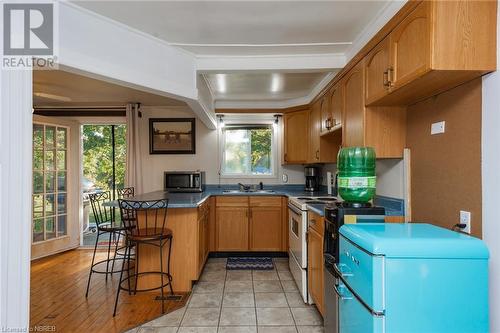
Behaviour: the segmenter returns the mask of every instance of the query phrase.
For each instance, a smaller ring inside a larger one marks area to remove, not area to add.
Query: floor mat
[[[229,257],[227,260],[226,269],[229,270],[273,270],[274,268],[272,258],[268,257]]]

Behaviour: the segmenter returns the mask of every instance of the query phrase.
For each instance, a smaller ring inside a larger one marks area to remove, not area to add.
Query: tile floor
[[[142,333],[280,333],[315,333],[323,332],[322,319],[315,307],[304,304],[289,270],[287,258],[274,258],[275,270],[269,271],[225,271],[226,259],[220,258],[211,258],[207,263],[200,279],[196,284],[186,307],[165,315],[129,332]]]

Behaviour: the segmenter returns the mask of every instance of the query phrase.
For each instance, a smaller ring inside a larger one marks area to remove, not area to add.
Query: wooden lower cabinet
[[[198,221],[197,225],[198,239],[198,275],[200,275],[203,269],[205,263],[208,257],[209,251],[210,232],[209,227],[210,210],[210,206],[208,202],[203,204],[199,207],[198,212]]]
[[[285,217],[283,213],[282,198],[278,196],[221,196],[216,198],[216,251],[283,251],[284,246],[283,241],[283,234],[284,230],[283,225]]]
[[[308,232],[308,286],[309,292],[320,313],[324,316],[324,270],[323,247],[323,235],[318,232],[321,229],[309,227]],[[317,223],[323,223],[323,218],[316,215]]]
[[[217,242],[217,251],[247,251],[249,248],[248,243],[248,227],[249,223],[248,219],[249,211],[248,207],[217,207],[216,218]]]
[[[277,207],[252,207],[250,211],[250,251],[281,251],[282,231],[282,211],[281,206]]]

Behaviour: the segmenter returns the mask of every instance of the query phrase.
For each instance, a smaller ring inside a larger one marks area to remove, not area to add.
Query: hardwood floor
[[[161,302],[153,300],[155,296],[159,295],[159,291],[148,293],[140,293],[130,296],[125,292],[121,292],[116,317],[112,315],[119,275],[115,273],[113,279],[109,278],[106,284],[104,274],[93,274],[92,281],[88,299],[84,298],[92,254],[92,250],[70,250],[64,253],[33,261],[31,265],[31,285],[30,326],[36,331],[35,326],[53,326],[53,331],[60,332],[122,332],[157,318],[161,315]],[[183,297],[182,301],[166,301],[166,313],[173,311],[185,305],[187,297]]]

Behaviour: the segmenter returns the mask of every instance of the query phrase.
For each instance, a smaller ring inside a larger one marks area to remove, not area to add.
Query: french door
[[[78,187],[74,187],[70,180],[72,175],[70,161],[70,126],[55,123],[33,122],[33,161],[32,165],[33,173],[32,196],[32,259],[38,258],[65,250],[74,247],[78,244],[78,237],[72,230],[77,229],[78,222],[73,214],[75,208],[71,201],[73,195],[78,194]]]

